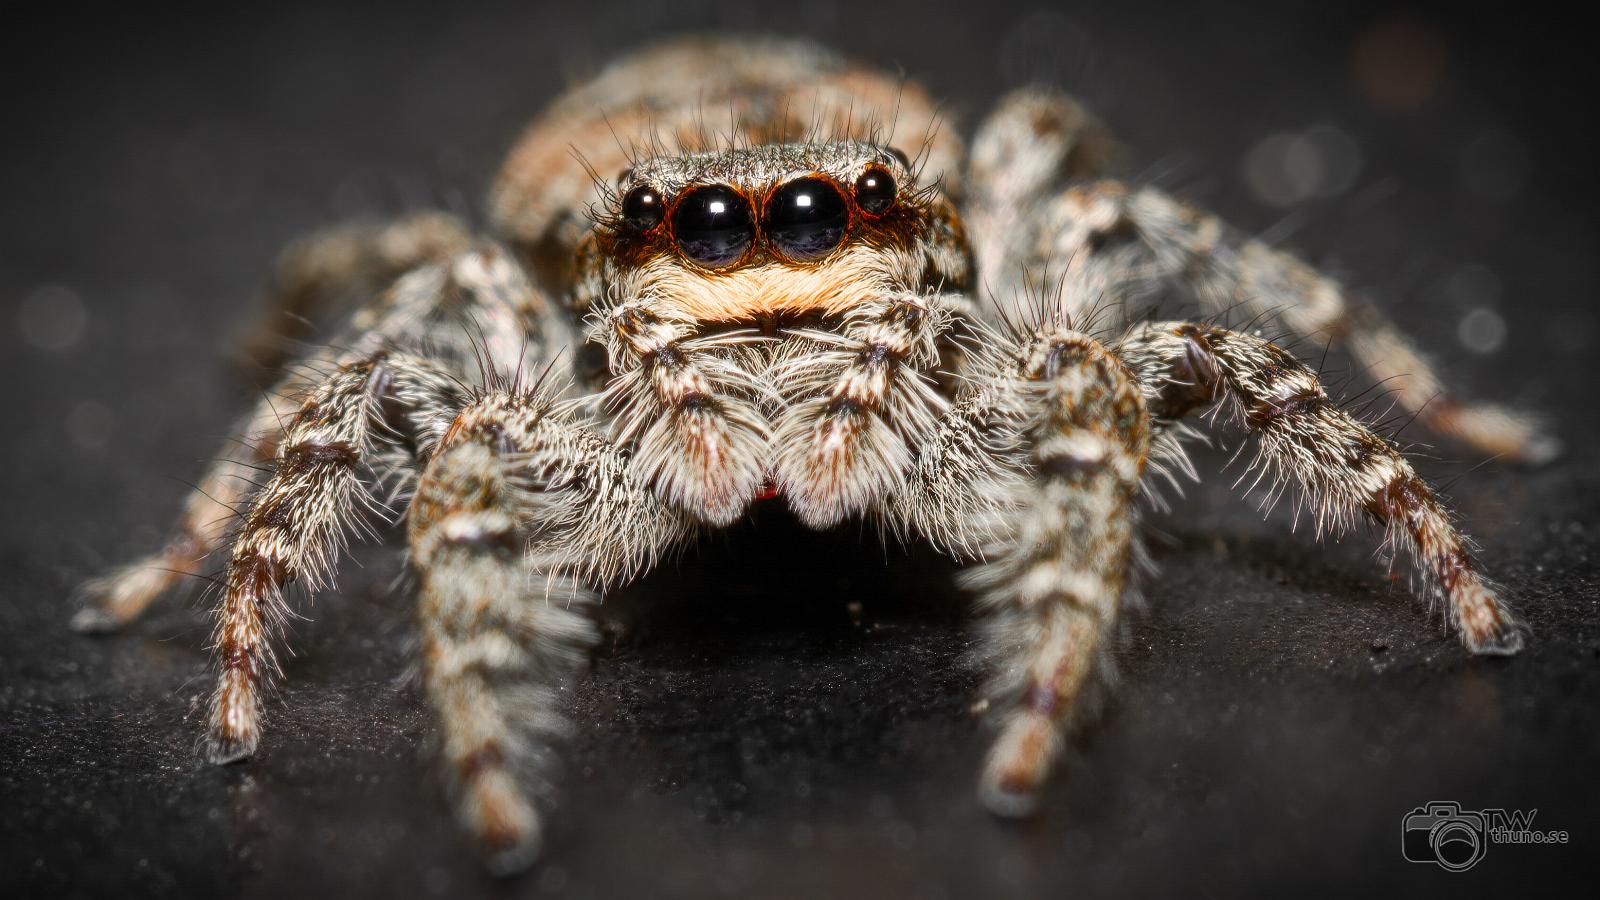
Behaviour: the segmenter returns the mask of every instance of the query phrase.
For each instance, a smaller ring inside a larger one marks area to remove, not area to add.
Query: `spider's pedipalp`
[[[1363,514],[1383,524],[1393,542],[1412,553],[1428,584],[1444,598],[1449,622],[1460,630],[1463,642],[1472,652],[1507,656],[1522,649],[1524,629],[1480,574],[1465,538],[1456,530],[1444,505],[1395,447],[1331,401],[1313,372],[1286,351],[1265,340],[1213,326],[1168,321],[1135,327],[1114,348],[1147,386],[1154,414],[1169,421],[1221,399],[1261,442],[1258,463],[1276,480],[1293,482],[1315,514],[1318,534],[1345,531]]]
[[[763,478],[762,449],[769,437],[769,426],[758,411],[759,381],[742,368],[738,359],[718,356],[693,345],[693,324],[643,299],[616,306],[601,325],[616,373],[602,401],[616,413],[616,440],[637,445],[632,464],[643,480],[657,482],[663,492],[685,509],[696,511],[709,524],[727,524],[742,512]]]
[[[908,437],[929,433],[946,404],[921,377],[939,360],[938,340],[965,304],[959,296],[902,292],[857,307],[841,331],[846,344],[838,349],[821,350],[796,360],[775,379],[791,399],[775,429],[776,477],[798,517],[815,526],[825,528],[898,487],[911,460]]]

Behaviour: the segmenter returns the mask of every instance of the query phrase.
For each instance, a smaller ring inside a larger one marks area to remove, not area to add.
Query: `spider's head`
[[[886,290],[921,290],[929,267],[926,256],[937,247],[961,246],[960,229],[951,206],[936,185],[919,185],[915,169],[900,151],[866,142],[841,141],[825,143],[778,144],[647,159],[623,173],[596,211],[594,232],[579,255],[579,278],[585,307],[643,297],[652,308],[675,318],[703,323],[767,322],[790,317],[840,315]]]

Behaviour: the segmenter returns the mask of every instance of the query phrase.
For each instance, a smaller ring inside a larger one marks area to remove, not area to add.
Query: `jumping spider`
[[[590,597],[637,575],[700,532],[738,520],[754,502],[781,497],[804,524],[821,529],[859,515],[978,564],[967,579],[989,612],[990,704],[999,732],[979,781],[982,800],[1001,816],[1028,813],[1088,689],[1107,678],[1108,645],[1137,560],[1138,501],[1153,473],[1192,473],[1181,446],[1194,413],[1219,408],[1256,436],[1265,475],[1297,490],[1322,531],[1343,531],[1364,516],[1382,524],[1394,548],[1407,551],[1472,653],[1515,654],[1523,628],[1483,578],[1444,507],[1396,448],[1329,399],[1313,371],[1271,341],[1209,323],[1141,320],[1157,292],[1179,290],[1210,314],[1241,308],[1342,345],[1428,427],[1481,450],[1527,460],[1549,456],[1555,444],[1519,412],[1452,400],[1405,338],[1331,279],[1158,190],[1098,179],[1114,146],[1107,130],[1067,95],[1036,87],[1005,96],[964,150],[920,88],[799,43],[694,39],[627,57],[554,104],[516,146],[490,197],[499,244],[438,213],[324,232],[286,253],[277,293],[280,311],[311,313],[351,294],[362,299],[341,334],[287,369],[272,398],[243,419],[241,447],[206,473],[165,550],[97,581],[76,624],[87,629],[121,626],[226,543],[214,643],[218,682],[209,707],[207,759],[225,764],[255,753],[287,584],[324,588],[364,505],[403,505],[410,559],[420,585],[423,684],[442,724],[441,755],[462,822],[500,871],[526,867],[540,844],[539,775],[560,722],[553,689],[585,655]],[[1093,338],[1078,326],[1095,305],[1116,321]],[[271,474],[252,492],[235,476],[259,468]]]

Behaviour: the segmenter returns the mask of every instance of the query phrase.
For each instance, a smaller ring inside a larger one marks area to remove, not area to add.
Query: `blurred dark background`
[[[691,2],[343,10],[297,3],[163,13],[66,8],[6,27],[0,173],[0,364],[10,421],[0,446],[0,896],[249,894],[891,897],[1338,893],[1381,888],[1483,895],[1595,877],[1600,621],[1596,589],[1595,388],[1597,237],[1592,39],[1586,26],[1542,5],[1230,4],[793,3]],[[969,711],[977,684],[963,599],[947,586],[948,564],[857,534],[810,535],[768,511],[607,604],[607,641],[572,706],[578,728],[545,865],[519,881],[492,883],[456,837],[424,752],[430,723],[407,676],[412,617],[395,547],[359,549],[339,586],[307,608],[260,756],[242,767],[204,768],[194,754],[208,624],[193,589],[121,636],[91,641],[66,631],[73,587],[86,576],[157,546],[192,478],[249,397],[227,360],[277,249],[298,232],[342,219],[436,205],[474,216],[499,156],[545,101],[620,52],[665,34],[708,27],[812,36],[926,82],[964,132],[1003,89],[1035,78],[1076,90],[1134,149],[1129,173],[1180,191],[1332,269],[1391,311],[1466,392],[1550,413],[1570,452],[1552,467],[1518,471],[1446,445],[1421,451],[1536,635],[1513,661],[1468,659],[1428,610],[1373,561],[1370,534],[1318,548],[1282,507],[1265,518],[1232,495],[1223,452],[1201,454],[1208,481],[1153,524],[1159,574],[1117,655],[1124,677],[1108,719],[1079,743],[1036,822],[1010,826],[987,818],[971,795],[985,734]],[[1538,811],[1535,827],[1570,831],[1568,846],[1496,846],[1462,876],[1402,861],[1400,819],[1429,800]]]

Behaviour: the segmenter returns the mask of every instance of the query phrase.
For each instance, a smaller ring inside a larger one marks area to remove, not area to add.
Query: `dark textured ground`
[[[1600,602],[1596,598],[1596,430],[1590,418],[1599,288],[1589,49],[1574,26],[1523,4],[1490,18],[1297,4],[1223,13],[1122,2],[1032,13],[989,1],[952,8],[826,3],[770,17],[741,2],[399,14],[394,19],[312,11],[16,23],[7,28],[0,175],[0,383],[8,390],[0,535],[0,896],[245,894],[920,897],[1200,894],[1547,888],[1596,872]],[[343,217],[437,203],[469,211],[516,129],[571,77],[653,34],[710,25],[814,34],[925,79],[968,124],[999,90],[1033,74],[1079,89],[1135,147],[1134,170],[1192,194],[1246,227],[1278,236],[1378,297],[1474,393],[1557,413],[1570,455],[1542,471],[1434,461],[1494,571],[1533,624],[1532,648],[1513,661],[1468,659],[1355,538],[1320,551],[1278,511],[1263,522],[1214,478],[1161,521],[1149,607],[1117,654],[1124,676],[1113,713],[1081,746],[1034,824],[1000,825],[977,809],[970,790],[984,735],[968,711],[978,677],[962,656],[971,641],[940,561],[840,535],[807,536],[770,511],[608,606],[613,638],[573,704],[580,728],[546,866],[520,881],[492,883],[456,839],[421,748],[430,725],[404,675],[412,618],[392,550],[368,548],[296,630],[286,685],[258,760],[225,769],[203,768],[193,754],[207,619],[193,604],[171,603],[123,637],[89,641],[66,631],[72,585],[105,565],[152,548],[242,398],[220,349],[244,316],[275,248],[299,231]],[[1400,818],[1413,807],[1443,798],[1471,807],[1538,808],[1537,826],[1571,831],[1567,847],[1496,846],[1464,876],[1401,861]],[[1318,185],[1302,203],[1244,162],[1277,160],[1264,137],[1332,125],[1355,146],[1360,165],[1324,153],[1320,179],[1289,155],[1290,186]],[[1380,94],[1417,79],[1418,90],[1375,100],[1360,85],[1376,64]]]

